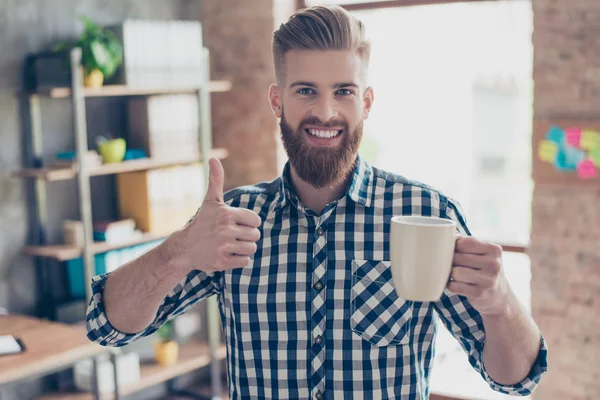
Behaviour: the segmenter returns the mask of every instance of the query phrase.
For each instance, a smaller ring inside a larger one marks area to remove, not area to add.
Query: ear
[[[374,92],[372,88],[371,87],[367,87],[364,94],[363,101],[364,105],[363,112],[363,118],[364,120],[368,119],[368,117],[374,101]]]
[[[282,112],[282,103],[281,98],[280,91],[279,87],[275,84],[271,84],[269,88],[269,99],[272,110],[276,118],[281,118]]]

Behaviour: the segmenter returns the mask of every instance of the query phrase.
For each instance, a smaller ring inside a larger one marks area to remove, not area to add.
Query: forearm
[[[157,311],[163,300],[187,274],[190,270],[177,264],[176,260],[170,258],[168,248],[169,238],[164,243],[111,273],[107,280],[104,288],[103,299],[105,307],[106,316],[113,327],[124,333],[137,333],[146,328],[155,318]]]
[[[541,334],[536,324],[513,295],[504,315],[490,316],[483,315],[483,323],[485,328],[486,336],[483,354],[484,365],[490,377],[500,384],[511,385],[521,382],[529,373],[537,358],[540,346]]]

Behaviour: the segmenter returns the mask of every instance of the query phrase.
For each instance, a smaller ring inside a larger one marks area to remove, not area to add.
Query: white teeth
[[[340,132],[336,130],[327,130],[313,129],[309,129],[310,134],[317,137],[324,138],[331,138],[337,136]]]

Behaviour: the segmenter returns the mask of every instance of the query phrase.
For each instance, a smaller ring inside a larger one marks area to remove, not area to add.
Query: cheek
[[[293,99],[285,102],[283,108],[286,120],[295,130],[301,121],[310,115],[311,106],[304,102]]]
[[[357,101],[355,101],[345,107],[345,115],[348,123],[351,127],[356,125],[365,118],[366,112],[364,107],[362,103]]]

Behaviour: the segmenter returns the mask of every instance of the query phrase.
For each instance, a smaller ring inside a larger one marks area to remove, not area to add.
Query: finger
[[[230,255],[225,257],[223,262],[216,268],[219,270],[225,270],[239,268],[243,268],[250,265],[252,259],[248,256],[236,255]]]
[[[224,249],[229,254],[247,256],[251,256],[255,254],[257,250],[257,245],[255,242],[243,241],[235,241],[235,242],[227,244]]]
[[[236,240],[243,241],[256,242],[260,239],[261,235],[259,230],[255,228],[252,228],[244,226],[237,226],[234,231],[234,237]]]
[[[465,297],[470,298],[476,298],[481,297],[484,291],[482,287],[477,285],[473,285],[466,283],[458,282],[454,281],[450,281],[447,286],[450,291],[459,295],[467,296]]]
[[[457,266],[452,268],[451,274],[451,278],[453,282],[470,284],[471,285],[478,285],[484,287],[490,287],[493,280],[491,276],[479,270],[477,270],[470,268]]]
[[[209,180],[207,192],[205,198],[208,201],[223,202],[224,171],[221,162],[215,158],[211,158],[209,161]]]
[[[234,220],[236,224],[253,228],[257,228],[261,226],[262,222],[260,218],[257,213],[251,210],[240,208],[233,208],[232,211],[234,216]]]
[[[230,240],[231,242],[240,241],[256,242],[260,239],[261,235],[260,231],[258,229],[236,224],[237,225],[231,225],[220,231],[220,235],[225,241]]]
[[[455,250],[456,252],[481,255],[485,254],[484,249],[483,243],[479,240],[473,237],[469,236],[461,236],[456,239]]]
[[[470,236],[466,237],[457,237],[455,251],[460,253],[464,253],[482,255],[493,255],[499,257],[502,255],[502,251],[501,247],[495,244],[483,241]]]
[[[480,270],[490,275],[496,275],[500,271],[501,267],[501,263],[499,259],[495,257],[471,254],[463,253],[455,253],[453,259],[453,265],[465,267]]]

